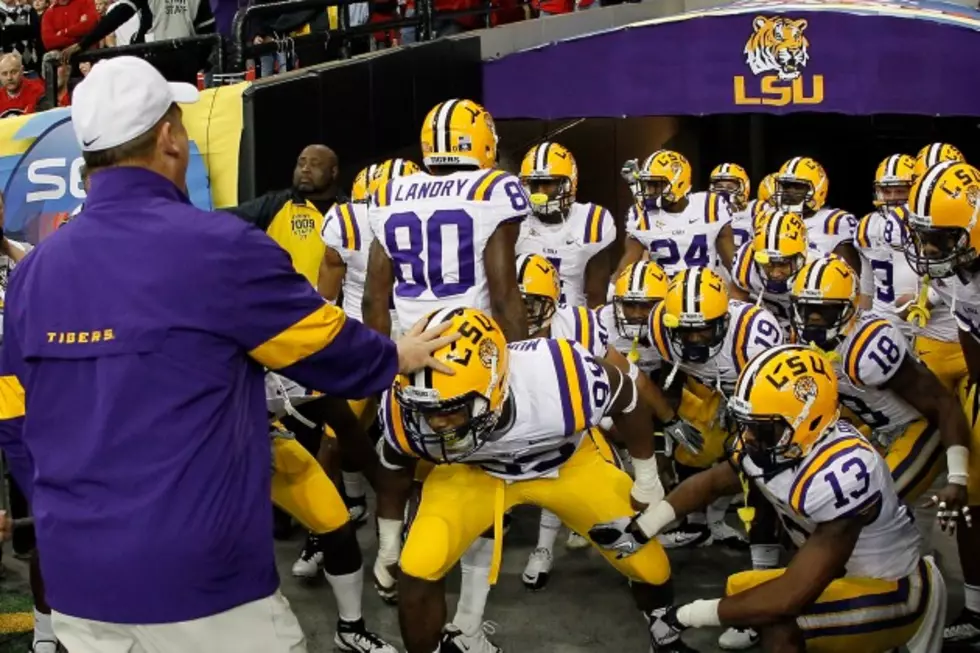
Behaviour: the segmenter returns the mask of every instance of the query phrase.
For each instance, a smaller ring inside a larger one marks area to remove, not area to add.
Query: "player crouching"
[[[743,572],[729,577],[726,598],[695,601],[668,612],[668,620],[677,628],[731,626],[759,628],[765,649],[782,653],[844,652],[883,653],[906,645],[911,653],[935,653],[941,646],[946,596],[944,581],[932,558],[920,558],[920,536],[910,511],[897,497],[886,462],[848,422],[839,419],[837,378],[830,360],[817,351],[798,345],[782,345],[757,356],[741,373],[729,409],[738,430],[735,449],[729,460],[684,481],[660,503],[650,507],[626,525],[608,524],[592,537],[605,539],[613,550],[630,553],[677,518],[741,487],[740,476],[745,476],[777,511],[799,550],[785,569]]]

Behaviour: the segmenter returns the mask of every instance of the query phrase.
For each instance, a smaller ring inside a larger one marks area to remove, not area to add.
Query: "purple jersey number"
[[[384,224],[385,242],[393,264],[396,279],[395,296],[407,298],[418,298],[427,288],[439,299],[463,294],[475,285],[474,227],[472,217],[464,210],[435,210],[424,224],[415,212],[394,213]],[[455,233],[455,251],[444,252],[445,238]],[[448,269],[443,268],[444,261],[447,265]]]

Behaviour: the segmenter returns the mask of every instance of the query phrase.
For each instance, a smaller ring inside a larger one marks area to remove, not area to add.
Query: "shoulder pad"
[[[731,321],[729,328],[734,336],[732,340],[733,353],[732,358],[739,373],[747,365],[750,360],[763,351],[784,343],[784,334],[777,320],[770,311],[759,306],[739,302],[740,306],[736,306],[731,313]]]
[[[904,337],[889,320],[871,314],[859,323],[855,332],[849,339],[843,357],[843,368],[847,377],[855,384],[875,387],[883,385],[894,376],[905,357],[907,352],[907,345]]]
[[[523,199],[525,203],[525,209],[530,205],[526,192],[516,176],[503,170],[497,169],[490,169],[472,178],[469,183],[466,199],[470,201],[481,202],[505,202],[510,205],[509,194],[517,195],[519,199]]]
[[[659,302],[651,313],[649,328],[649,338],[657,352],[664,361],[671,362],[672,358],[669,343],[669,336],[663,321],[664,306],[663,302]]]
[[[580,344],[593,356],[600,358],[605,358],[608,344],[608,332],[599,319],[596,311],[583,306],[576,306],[569,308],[573,314],[574,334],[574,341]]]
[[[611,398],[610,393],[609,380],[603,367],[583,346],[571,340],[563,339],[549,339],[545,341],[553,363],[566,434],[571,435],[598,424],[604,415]]]
[[[872,247],[872,227],[876,214],[872,213],[861,218],[855,231],[854,242],[855,246],[860,249],[868,249]]]
[[[380,404],[381,408],[381,417],[385,440],[394,450],[400,454],[417,458],[419,455],[413,448],[405,430],[401,408],[395,398],[395,394],[393,388],[386,391],[382,397]]]
[[[728,202],[723,195],[713,192],[707,192],[705,199],[705,222],[708,224],[725,223],[730,222],[732,217]]]
[[[362,238],[361,230],[355,215],[355,207],[350,203],[340,203],[331,207],[325,215],[321,234],[325,243],[332,248],[340,248],[348,250],[361,250]]]
[[[881,460],[870,444],[862,436],[848,434],[816,447],[799,469],[790,490],[790,505],[795,512],[817,523],[824,523],[838,519],[858,516],[876,508],[881,498],[880,488],[872,486],[875,471]]]
[[[844,210],[838,209],[831,212],[825,220],[824,225],[826,235],[846,235],[853,236],[857,223],[856,217]]]
[[[732,267],[733,272],[732,277],[733,281],[741,288],[747,291],[751,291],[751,279],[753,267],[754,249],[750,240],[742,245],[737,251],[733,260]]]
[[[635,201],[631,206],[627,213],[626,220],[627,231],[650,231],[649,217],[646,211]]]
[[[588,244],[597,244],[610,242],[615,239],[615,223],[609,211],[600,205],[596,204],[589,204],[585,207],[587,212],[586,217],[583,236],[583,243]]]

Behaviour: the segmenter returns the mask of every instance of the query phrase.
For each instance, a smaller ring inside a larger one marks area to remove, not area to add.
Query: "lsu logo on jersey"
[[[806,88],[805,69],[809,61],[808,42],[805,32],[808,22],[804,19],[793,19],[783,16],[766,17],[758,15],[753,21],[753,31],[744,47],[745,61],[754,76],[758,77],[758,85],[748,83],[745,76],[738,75],[733,78],[734,90],[734,104],[739,105],[762,105],[779,107],[790,105],[820,105],[824,100],[824,75],[810,75],[810,90]]]

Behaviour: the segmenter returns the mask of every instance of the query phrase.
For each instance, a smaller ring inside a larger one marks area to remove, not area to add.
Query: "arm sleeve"
[[[127,0],[113,5],[107,13],[97,24],[95,28],[78,42],[82,50],[86,50],[111,34],[137,13],[137,8],[134,1],[146,5],[146,0]]]
[[[282,207],[286,200],[288,191],[280,192],[269,193],[231,208],[223,209],[265,231],[271,223],[277,211]]]
[[[252,358],[264,366],[313,389],[344,398],[359,398],[379,393],[391,385],[399,368],[396,343],[353,320],[347,320],[342,310],[325,302],[305,278],[295,272],[288,254],[265,234],[253,229],[245,229],[236,240],[236,245],[220,263],[224,282],[216,305],[221,305],[225,334],[244,347]]]
[[[860,293],[866,295],[873,296],[875,293],[874,269],[870,261],[863,251],[859,250],[861,253],[862,265],[860,283]]]
[[[11,474],[29,502],[32,498],[34,470],[33,459],[22,439],[22,435],[26,405],[26,395],[22,382],[24,375],[23,360],[16,327],[12,320],[7,320],[3,341],[0,347],[0,447],[6,458]],[[12,293],[7,294],[8,303],[12,297]]]

